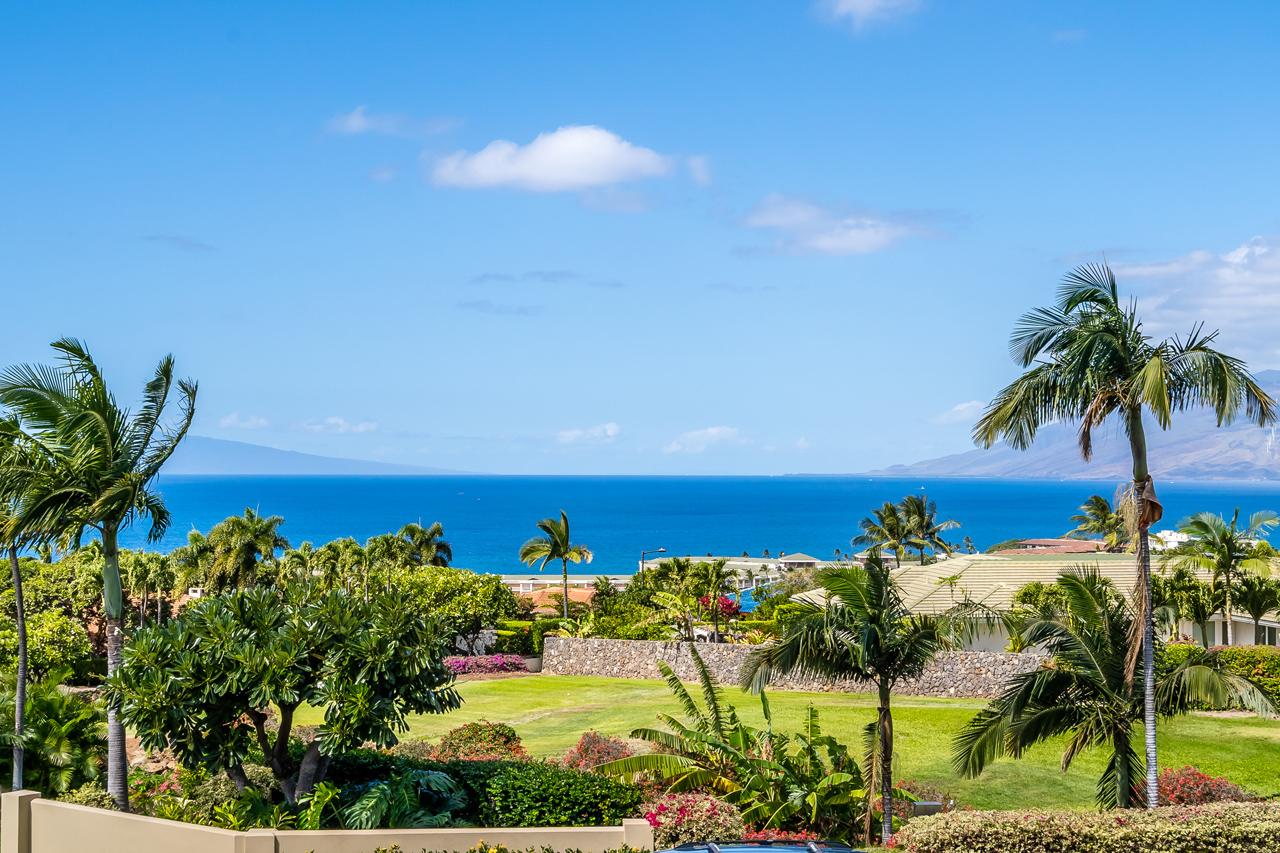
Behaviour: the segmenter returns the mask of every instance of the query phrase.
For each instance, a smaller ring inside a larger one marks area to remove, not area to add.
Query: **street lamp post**
[[[662,548],[646,551],[642,550],[641,557],[638,569],[638,573],[643,573],[645,566],[645,555],[649,553],[665,553],[667,549]]]

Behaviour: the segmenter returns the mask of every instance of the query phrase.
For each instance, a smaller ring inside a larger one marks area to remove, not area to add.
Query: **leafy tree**
[[[430,565],[442,567],[448,567],[453,558],[451,545],[442,538],[444,534],[443,527],[438,521],[424,528],[419,524],[410,523],[403,526],[397,535],[409,545],[412,562],[416,565]]]
[[[409,596],[419,612],[431,614],[440,623],[442,641],[473,654],[482,631],[516,615],[519,607],[514,594],[498,575],[477,573],[464,569],[426,565],[421,567],[405,567],[395,572],[393,588]]]
[[[289,549],[288,540],[279,534],[278,529],[285,522],[282,516],[260,516],[254,509],[246,507],[243,516],[232,516],[217,524],[210,530],[207,541],[212,553],[206,582],[210,590],[216,593],[231,589],[243,589],[258,583],[261,569],[275,564],[276,551]]]
[[[70,671],[87,663],[91,655],[90,643],[83,625],[60,610],[53,609],[34,612],[25,622],[28,639],[27,648],[26,674],[37,680],[47,678],[50,673],[61,670]],[[0,623],[0,670],[17,673],[22,662],[20,636],[16,623]]]
[[[1249,574],[1269,577],[1273,566],[1280,565],[1280,555],[1262,537],[1280,522],[1280,517],[1275,512],[1265,511],[1254,513],[1243,528],[1238,525],[1239,511],[1238,507],[1229,523],[1217,514],[1205,512],[1198,513],[1180,522],[1179,531],[1190,536],[1189,540],[1166,551],[1162,564],[1178,567],[1196,568],[1212,572],[1217,586],[1220,582],[1224,598],[1223,607],[1228,645],[1234,644],[1232,591],[1237,581]]]
[[[949,646],[954,627],[944,618],[912,614],[903,602],[902,593],[877,549],[872,549],[864,566],[850,565],[829,568],[818,574],[824,603],[799,602],[781,640],[753,651],[741,671],[742,685],[756,692],[763,691],[775,672],[785,674],[793,672],[823,678],[859,678],[875,684],[879,698],[878,731],[881,765],[882,834],[885,839],[892,837],[892,776],[893,730],[890,692],[898,681],[918,676],[937,653]]]
[[[563,575],[563,589],[564,619],[569,617],[569,591],[567,566],[569,562],[580,563],[590,563],[593,557],[592,551],[583,545],[571,543],[569,525],[566,513],[562,510],[560,519],[549,518],[539,521],[536,526],[543,531],[543,536],[531,538],[522,545],[519,552],[519,559],[529,567],[541,559],[540,572],[550,561],[557,560],[562,561]]]
[[[924,552],[927,547],[937,553],[951,554],[954,549],[940,537],[946,530],[960,528],[960,523],[950,519],[941,522],[937,521],[937,511],[936,502],[930,501],[926,495],[912,495],[905,496],[899,507],[900,513],[910,537],[919,551],[921,565],[924,565]]]
[[[859,523],[859,527],[863,532],[851,540],[851,545],[856,548],[875,547],[889,550],[895,555],[895,566],[901,566],[901,555],[909,548],[920,547],[919,542],[914,536],[899,506],[887,500],[880,509],[872,511],[871,517],[864,517]]]
[[[29,722],[22,737],[24,762],[23,775],[18,786],[52,795],[63,794],[97,778],[105,745],[104,730],[105,715],[102,709],[74,694],[63,693],[59,686],[71,674],[65,669],[54,669],[43,679],[27,684],[25,712]],[[13,741],[11,724],[15,716],[17,685],[16,673],[0,675],[0,720],[6,731],[4,740]],[[0,773],[9,762],[0,757]]]
[[[1079,266],[1064,279],[1055,307],[1036,309],[1022,316],[1011,338],[1011,355],[1027,371],[998,394],[974,428],[975,441],[988,449],[1001,439],[1020,451],[1031,445],[1040,426],[1057,421],[1079,422],[1079,447],[1083,460],[1091,459],[1093,432],[1115,415],[1128,438],[1132,457],[1142,618],[1138,621],[1145,678],[1146,799],[1149,808],[1158,806],[1153,615],[1147,529],[1159,518],[1159,503],[1148,504],[1146,494],[1154,494],[1149,473],[1143,415],[1148,412],[1163,430],[1171,427],[1173,413],[1206,405],[1213,409],[1219,426],[1230,423],[1241,413],[1261,427],[1276,422],[1276,405],[1251,376],[1243,362],[1212,348],[1217,333],[1203,334],[1198,324],[1185,339],[1175,337],[1156,342],[1145,334],[1134,303],[1122,305],[1113,272],[1105,265]]]
[[[1127,808],[1142,802],[1142,761],[1132,743],[1133,729],[1144,717],[1144,695],[1129,672],[1127,661],[1136,655],[1140,634],[1134,631],[1135,607],[1094,569],[1065,573],[1059,580],[1069,604],[1062,617],[1031,620],[1024,630],[1026,644],[1045,648],[1053,663],[1012,678],[1004,692],[962,729],[954,741],[953,760],[957,773],[974,778],[993,760],[1001,756],[1021,757],[1034,745],[1060,737],[1068,738],[1061,765],[1064,771],[1089,747],[1108,747],[1113,756],[1098,783],[1096,799],[1100,806]],[[1164,717],[1184,713],[1197,703],[1237,703],[1266,716],[1275,712],[1274,702],[1257,683],[1227,671],[1215,652],[1201,652],[1189,657],[1156,685],[1156,711]]]
[[[85,346],[67,337],[52,344],[62,361],[59,367],[15,365],[0,373],[0,401],[12,418],[0,423],[20,464],[0,466],[0,493],[17,497],[12,521],[18,529],[67,532],[67,539],[78,546],[86,529],[97,531],[103,546],[104,609],[107,621],[107,652],[109,672],[119,666],[123,641],[123,604],[118,539],[120,529],[141,518],[150,518],[149,541],[159,541],[171,520],[161,495],[152,488],[154,479],[186,433],[195,414],[196,383],[173,378],[173,357],[165,356],[144,389],[142,406],[134,415],[119,406]],[[125,732],[114,707],[108,709],[108,789],[122,811],[128,811]],[[178,418],[166,423],[165,416],[176,392]]]
[[[1070,521],[1075,522],[1077,526],[1065,534],[1066,538],[1087,540],[1101,539],[1106,550],[1110,552],[1119,552],[1127,547],[1131,538],[1123,515],[1114,510],[1109,500],[1103,496],[1094,494],[1080,508],[1080,514],[1071,517]]]
[[[1265,645],[1265,629],[1260,623],[1267,613],[1280,609],[1280,583],[1272,579],[1260,577],[1256,575],[1247,575],[1240,580],[1237,594],[1239,603],[1255,624],[1254,644]]]
[[[172,588],[176,578],[170,556],[152,552],[122,550],[120,556],[122,579],[127,589],[139,597],[139,626],[145,628],[151,591],[157,592],[157,622],[162,618],[163,590]]]
[[[408,713],[446,713],[462,703],[443,664],[443,644],[438,623],[422,614],[410,596],[399,591],[365,600],[342,591],[316,593],[300,588],[278,590],[254,588],[202,599],[162,627],[143,629],[126,649],[124,662],[108,681],[107,695],[121,707],[121,716],[148,749],[172,748],[186,767],[226,772],[241,791],[249,784],[242,765],[254,740],[291,804],[310,793],[324,778],[330,757],[370,741],[383,748],[392,746],[407,729]],[[325,719],[299,762],[287,749],[295,711],[303,703],[325,708]],[[264,709],[273,704],[280,710],[279,726],[272,739]]]

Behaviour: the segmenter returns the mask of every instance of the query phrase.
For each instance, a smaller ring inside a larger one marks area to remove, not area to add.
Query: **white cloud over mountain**
[[[873,211],[855,211],[843,212],[803,199],[772,193],[756,204],[743,220],[745,227],[769,230],[779,234],[774,250],[784,254],[841,256],[873,253],[887,249],[899,240],[916,232],[912,226],[895,222]]]
[[[219,427],[224,428],[247,429],[257,429],[269,427],[269,423],[266,419],[252,415],[242,418],[239,412],[235,411],[219,420]]]
[[[507,187],[539,192],[582,191],[645,178],[669,175],[674,169],[674,159],[635,145],[598,126],[566,126],[542,135],[523,146],[507,140],[496,140],[477,152],[460,151],[437,160],[430,176],[436,185],[472,188]]]
[[[718,426],[699,430],[684,432],[662,449],[666,453],[682,452],[695,454],[704,452],[707,448],[717,444],[737,441],[739,432],[737,428],[725,426]]]
[[[972,423],[981,412],[985,404],[979,399],[958,404],[931,419],[933,423],[941,424],[964,423]]]
[[[620,426],[615,421],[582,429],[573,429],[557,432],[557,441],[562,444],[582,444],[611,442],[620,434]]]
[[[318,421],[309,421],[303,424],[301,428],[312,432],[337,434],[373,432],[377,429],[378,423],[370,421],[364,421],[352,423],[340,417],[334,416]]]

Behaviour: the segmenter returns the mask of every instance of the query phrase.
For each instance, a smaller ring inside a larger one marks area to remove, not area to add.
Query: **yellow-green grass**
[[[587,729],[624,737],[635,728],[659,725],[654,717],[661,711],[680,716],[666,685],[659,681],[563,676],[540,676],[460,683],[457,687],[466,701],[462,709],[447,715],[411,717],[409,738],[434,738],[463,723],[483,719],[514,725],[530,754],[552,758],[564,754]],[[951,738],[984,704],[981,700],[894,697],[896,777],[935,784],[962,802],[981,809],[1050,808],[1091,808],[1097,778],[1110,757],[1099,750],[1085,755],[1065,774],[1060,771],[1061,742],[1038,747],[1021,760],[1000,760],[977,779],[961,779],[950,769]],[[1256,719],[1189,716],[1163,723],[1159,729],[1161,767],[1191,765],[1265,794],[1280,793],[1280,723]],[[823,731],[853,746],[860,746],[862,728],[875,718],[875,698],[869,695],[777,691],[769,693],[776,731],[798,731],[809,702],[820,708]],[[734,689],[725,689],[725,696],[748,724],[763,724],[759,699]],[[318,709],[300,710],[297,722],[314,724],[322,720]],[[1141,729],[1134,734],[1141,746]]]

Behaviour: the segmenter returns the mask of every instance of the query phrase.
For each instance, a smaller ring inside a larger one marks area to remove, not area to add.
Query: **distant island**
[[[1041,429],[1032,448],[1024,452],[1005,446],[982,449],[866,472],[864,476],[899,477],[952,477],[1046,479],[1122,479],[1131,475],[1130,453],[1127,438],[1118,425],[1112,425],[1095,441],[1093,461],[1084,464],[1079,455],[1075,426],[1058,424]],[[1274,427],[1264,429],[1241,422],[1219,429],[1212,411],[1201,410],[1179,414],[1170,431],[1163,431],[1147,417],[1146,426],[1151,471],[1158,477],[1199,480],[1280,480],[1280,447]],[[1280,400],[1280,371],[1270,370],[1257,373],[1258,381],[1268,393]]]
[[[163,470],[168,475],[232,475],[241,476],[264,475],[449,475],[474,473],[448,469],[323,456],[201,436],[187,436]]]

